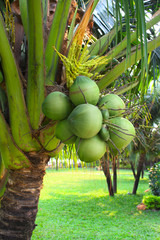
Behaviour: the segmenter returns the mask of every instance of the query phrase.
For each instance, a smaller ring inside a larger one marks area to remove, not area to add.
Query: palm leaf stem
[[[99,56],[103,55],[108,48],[114,38],[115,38],[116,34],[116,28],[113,28],[110,32],[106,34],[99,39],[94,42],[88,49],[89,51],[89,55],[92,56],[101,55]]]
[[[28,70],[27,93],[27,106],[30,119],[30,122],[33,129],[38,129],[39,127],[40,122],[41,118],[41,106],[44,99],[44,66],[43,51],[44,53],[43,44],[43,28],[42,15],[41,0],[27,0],[28,18]]]
[[[64,36],[66,28],[67,21],[69,9],[71,2],[71,0],[59,0],[57,4],[57,5],[53,20],[48,39],[45,51],[45,57],[46,77],[46,84],[49,85],[53,85],[53,81],[54,83],[56,80],[57,68],[59,60],[59,57],[53,49],[53,45],[59,51],[57,52],[61,52]]]
[[[122,50],[126,49],[127,45],[127,37],[125,37],[122,42],[121,42],[110,51],[109,52],[106,56],[106,58],[107,56],[109,60],[110,58],[110,61],[114,58],[121,52],[122,52]],[[146,23],[146,30],[147,30],[153,26],[160,21],[160,11],[158,11],[157,14],[154,15],[150,21]],[[135,32],[131,34],[131,39],[130,37],[131,42],[135,41],[137,38],[137,32]]]
[[[5,79],[9,109],[10,123],[12,134],[17,145],[23,149],[23,150],[28,151],[31,149],[34,150],[38,147],[37,142],[32,137],[31,131],[28,120],[26,108],[21,82],[19,75],[14,57],[6,34],[2,17],[0,17],[0,48],[1,64],[3,71]],[[3,129],[0,125],[0,131],[3,131]],[[9,65],[9,70],[8,67],[8,63]],[[16,92],[15,94],[15,90],[16,88]]]
[[[16,146],[11,136],[10,131],[3,116],[1,112],[0,113],[0,149],[2,160],[4,164],[7,169],[17,169],[30,166],[30,163],[28,159],[24,153],[17,147]]]
[[[114,93],[118,95],[124,94],[124,93],[129,91],[135,87],[139,84],[139,81],[137,81],[133,83],[126,84],[123,86],[119,88],[117,88],[119,89],[114,92]]]
[[[89,47],[90,55],[95,55],[103,53],[107,50],[109,45],[113,39],[116,35],[115,28],[110,32],[103,36],[94,43]],[[108,60],[107,63],[108,64],[115,58],[117,59],[121,57],[126,55],[127,39],[127,37],[125,37],[122,41],[108,52],[106,56],[107,60]],[[146,27],[147,30],[160,21],[160,11],[157,11],[149,22],[147,22]],[[137,38],[137,31],[131,34],[131,42],[134,42]],[[94,72],[99,72],[104,70],[105,66],[106,65],[103,65],[94,70]],[[138,49],[138,45],[136,45],[135,48]],[[132,46],[131,51],[132,52],[134,48]],[[141,44],[142,46],[142,43]],[[136,59],[136,56],[135,57]]]
[[[68,48],[71,42],[72,38],[74,34],[74,30],[76,19],[76,18],[78,7],[76,9],[73,17],[72,20],[69,31],[68,35],[68,39],[67,48]]]
[[[28,29],[27,14],[27,0],[19,0],[19,5],[21,14],[22,24],[23,22],[24,31],[28,39]]]
[[[126,60],[125,58],[122,62],[117,65],[111,70],[98,82],[97,83],[100,89],[101,90],[102,90],[108,86],[124,72],[126,68]],[[160,36],[157,37],[157,38],[153,40],[148,43],[148,53],[152,52],[155,49],[160,46]],[[127,68],[131,67],[134,64],[139,60],[140,60],[142,56],[141,55],[141,49],[138,49],[137,54],[137,58],[135,58],[136,54],[136,52],[131,54],[131,59],[130,64],[128,62],[127,67]],[[145,84],[144,86],[141,87],[145,87]]]

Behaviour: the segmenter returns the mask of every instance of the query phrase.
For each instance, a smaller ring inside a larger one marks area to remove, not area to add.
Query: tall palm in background
[[[0,1],[1,6],[0,27],[0,54],[1,76],[0,94],[1,98],[0,125],[0,148],[1,156],[0,165],[1,183],[1,190],[0,229],[0,239],[30,239],[35,226],[35,220],[37,212],[39,196],[45,172],[45,167],[50,157],[55,157],[64,145],[56,138],[54,134],[57,122],[46,119],[42,113],[41,106],[47,94],[56,90],[68,93],[68,89],[70,85],[74,80],[76,76],[80,75],[83,68],[83,75],[89,76],[96,81],[101,92],[106,91],[125,70],[141,63],[141,73],[136,80],[131,78],[129,84],[124,85],[119,94],[132,89],[136,86],[139,91],[144,94],[148,84],[148,79],[143,77],[146,72],[148,64],[148,55],[160,45],[160,37],[156,36],[149,40],[147,45],[146,30],[152,28],[160,19],[160,11],[156,12],[154,16],[145,24],[144,6],[143,1],[115,1],[115,17],[121,22],[113,29],[104,35],[98,40],[90,34],[86,34],[86,31],[90,17],[99,0],[90,1],[81,21],[75,31],[76,19],[75,11],[76,13],[75,1],[68,0],[64,1],[28,0],[20,0],[18,1],[13,1],[12,6],[15,16],[15,21],[10,13],[9,1],[6,1],[7,11],[5,11],[4,1]],[[137,29],[130,31],[130,24],[129,17],[136,12]],[[127,34],[126,37],[119,33],[124,26],[122,21],[121,12],[121,8],[125,14],[126,23],[125,26]],[[4,185],[7,180],[5,194],[4,191]],[[94,56],[98,57],[90,59]],[[99,58],[99,56],[106,56]]]

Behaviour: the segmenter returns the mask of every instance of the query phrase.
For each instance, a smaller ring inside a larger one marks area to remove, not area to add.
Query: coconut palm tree
[[[137,10],[138,22],[138,31],[129,32],[129,21],[127,24],[127,37],[121,39],[122,41],[116,46],[112,48],[111,42],[115,39],[119,26],[114,29],[97,40],[91,36],[90,39],[85,40],[85,32],[92,13],[99,0],[92,0],[90,1],[81,21],[75,30],[76,15],[74,13],[75,2],[70,0],[62,1],[21,0],[17,1],[13,1],[12,9],[15,19],[11,12],[9,1],[6,0],[6,12],[1,7],[0,26],[0,48],[1,82],[0,143],[0,149],[2,160],[0,163],[0,172],[4,181],[1,181],[1,186],[8,179],[5,192],[1,199],[0,220],[0,239],[30,239],[35,226],[35,220],[38,209],[38,202],[45,172],[45,167],[50,158],[56,156],[63,147],[63,144],[55,136],[55,132],[57,121],[47,119],[42,112],[42,104],[45,98],[50,92],[59,91],[68,94],[68,90],[76,77],[80,75],[88,76],[97,82],[100,91],[104,90],[118,78],[125,70],[144,57],[146,63],[148,54],[160,45],[160,41],[159,36],[149,40],[147,46],[146,30],[151,28],[160,20],[160,13],[158,12],[145,24],[143,5],[143,1],[130,1],[131,3],[136,2],[135,6]],[[138,85],[143,93],[145,84],[140,77],[139,81],[134,81],[125,89],[130,89]],[[120,18],[120,10],[121,1],[116,1],[117,18]],[[129,15],[128,1],[123,1],[127,20]],[[68,16],[72,16],[72,20],[68,30],[67,24]],[[126,58],[126,49],[130,57]],[[114,59],[114,68],[110,67],[113,63]],[[98,57],[90,59],[95,55]],[[0,0],[0,5],[4,2]],[[92,44],[88,48],[88,43]]]

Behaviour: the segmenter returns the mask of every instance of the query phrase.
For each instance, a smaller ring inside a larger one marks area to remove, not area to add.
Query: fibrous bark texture
[[[134,166],[133,162],[130,162],[131,168],[132,171],[135,179],[136,179],[136,175]]]
[[[38,203],[39,199],[40,191],[42,187],[43,179],[45,172],[45,161],[41,162],[38,164],[32,164],[30,168],[18,170],[10,170],[8,182],[6,187],[6,191],[1,202],[0,217],[0,240],[27,240],[31,239],[32,232],[35,227],[35,220],[38,209]]]
[[[117,168],[116,159],[114,156],[112,160],[113,175],[113,189],[114,193],[117,193]]]
[[[108,186],[109,195],[111,196],[114,196],[113,186],[112,185],[112,181],[109,168],[109,163],[108,154],[105,154],[104,158],[103,156],[101,160],[101,164],[105,177],[106,177],[106,181]]]
[[[139,182],[141,173],[143,169],[143,165],[145,161],[145,153],[141,153],[140,158],[138,163],[137,172],[135,180],[133,189],[132,194],[136,194],[138,187]]]

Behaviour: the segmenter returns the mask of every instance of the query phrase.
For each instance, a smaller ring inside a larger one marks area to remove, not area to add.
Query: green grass
[[[105,179],[102,171],[98,171],[86,169],[76,171],[72,170],[65,171],[61,170],[57,172],[53,170],[48,170],[44,180],[44,187],[42,190],[39,205],[39,210],[36,222],[37,226],[33,233],[32,240],[44,240],[48,239],[63,240],[79,240],[83,239],[90,240],[112,240],[116,239],[123,240],[156,240],[160,239],[160,211],[138,211],[136,207],[141,201],[145,190],[148,189],[148,180],[147,176],[141,181],[136,196],[126,194],[132,191],[134,179],[130,170],[119,170],[118,177],[118,193],[113,197],[109,197]]]

